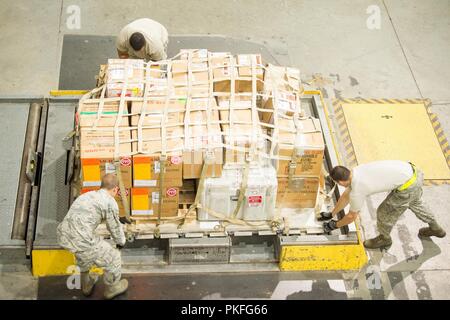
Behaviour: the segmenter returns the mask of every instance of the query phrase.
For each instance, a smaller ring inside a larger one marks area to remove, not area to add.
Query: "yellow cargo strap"
[[[241,208],[245,198],[245,194],[247,190],[249,172],[249,168],[250,164],[249,161],[246,161],[243,174],[241,185],[239,191],[238,200],[235,208],[231,215],[231,218],[234,219],[236,218]]]
[[[160,181],[159,196],[159,200],[158,207],[159,205],[158,216],[157,225],[158,227],[161,223],[161,218],[163,207],[163,200],[165,192],[164,189],[164,180],[166,168],[167,156],[165,155],[161,155],[160,158],[160,172],[159,177]]]
[[[413,184],[414,184],[417,179],[417,172],[416,168],[414,164],[410,163],[411,166],[413,170],[413,176],[405,183],[396,190],[401,191],[403,191],[407,189]]]
[[[198,208],[200,201],[200,197],[202,192],[204,188],[204,183],[209,162],[210,161],[209,154],[207,154],[204,159],[203,163],[200,177],[196,195],[194,202],[189,208],[188,210],[183,217],[182,216],[181,222],[178,227],[178,229],[182,228],[186,221],[186,219],[192,212]]]
[[[128,201],[126,194],[126,191],[124,185],[120,168],[120,158],[115,158],[114,161],[115,168],[116,174],[119,184],[120,194],[125,213],[125,216],[128,221],[130,221],[130,209]]]

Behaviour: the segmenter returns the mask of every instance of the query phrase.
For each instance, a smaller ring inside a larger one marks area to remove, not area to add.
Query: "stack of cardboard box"
[[[129,119],[128,108],[124,108],[122,113],[123,117],[118,117],[119,111],[119,102],[105,102],[101,111],[100,108],[100,103],[87,100],[80,104],[78,112],[78,122],[80,134],[81,186],[81,193],[99,189],[101,184],[101,179],[106,173],[116,173],[115,152],[115,133],[114,126],[119,118],[119,126],[117,132],[119,136],[120,143],[119,154],[119,167],[128,198],[130,193],[132,185],[132,165]],[[124,209],[120,200],[120,195],[117,199],[122,217],[124,214]]]
[[[270,130],[275,146],[275,156],[284,158],[273,160],[273,164],[277,171],[278,187],[277,192],[277,206],[289,208],[314,208],[316,203],[319,187],[319,180],[322,168],[324,145],[319,119],[305,118],[300,103],[300,98],[303,90],[300,79],[299,69],[276,66],[269,64],[266,69],[264,80],[264,95],[262,106],[271,112],[260,112],[260,118],[262,122],[276,126],[277,130]]]
[[[278,207],[294,208],[313,208],[316,204],[322,167],[324,151],[324,143],[319,120],[312,118],[299,118],[297,127],[292,119],[278,119],[279,132],[278,135],[278,146],[276,150],[277,155],[289,158],[292,160],[275,160],[274,165],[277,170],[278,185],[277,196],[277,203]]]
[[[262,128],[259,123],[258,114],[253,112],[260,105],[260,95],[263,89],[263,82],[264,70],[260,54],[254,54],[238,55],[235,57],[228,53],[211,53],[211,57],[210,61],[213,74],[214,92],[217,96],[222,133],[224,138],[225,150],[225,163],[244,163],[249,156],[250,147],[253,143],[258,151],[263,151],[266,145],[262,135]],[[234,92],[231,90],[234,82]]]
[[[260,112],[261,121],[268,123],[273,123],[275,108],[278,112],[277,116],[292,116],[296,113],[303,113],[299,104],[299,99],[303,91],[300,79],[300,71],[295,68],[282,67],[269,64],[264,75],[264,94],[262,102],[262,108],[271,112]]]
[[[185,182],[200,178],[205,163],[205,178],[221,178],[223,163],[242,164],[248,159],[251,146],[261,153],[268,153],[266,134],[271,134],[276,146],[271,165],[277,169],[278,183],[277,201],[279,206],[296,207],[313,207],[316,200],[324,147],[319,124],[316,119],[302,117],[299,99],[301,92],[300,74],[298,70],[270,65],[264,67],[260,55],[234,55],[224,52],[211,52],[201,50],[182,50],[176,59],[145,64],[142,60],[129,59],[125,60],[109,59],[105,74],[105,98],[83,100],[78,111],[82,173],[82,193],[100,187],[101,177],[119,167],[129,201],[132,216],[158,217],[160,196],[163,198],[161,217],[173,217],[178,215],[180,193]],[[289,159],[295,152],[297,161],[294,169]],[[124,212],[121,200],[117,197],[122,216]],[[280,130],[268,129],[275,124]],[[298,117],[298,121],[293,121],[294,116]],[[162,165],[165,169],[161,176]]]
[[[106,97],[117,97],[121,96],[124,87],[126,86],[125,92],[125,96],[134,97],[142,97],[144,89],[144,61],[140,59],[129,59],[125,60],[121,59],[108,59],[106,86]]]
[[[119,150],[121,175],[126,189],[132,215],[151,218],[158,215],[161,182],[163,201],[161,217],[172,217],[178,214],[179,195],[184,179],[199,179],[207,152],[212,161],[207,168],[206,177],[221,177],[223,158],[222,138],[216,101],[209,93],[210,88],[208,62],[208,54],[206,50],[193,51],[183,50],[178,60],[145,66],[142,60],[123,60],[109,59],[106,71],[106,100],[97,99],[83,100],[78,111],[80,134],[81,164],[81,193],[99,189],[102,175],[115,172],[116,145]],[[165,168],[162,183],[161,180],[162,153],[166,154]],[[120,195],[117,199],[120,209],[120,215],[125,215]],[[122,116],[118,117],[120,103],[122,103]],[[119,99],[124,91],[126,99]],[[119,127],[115,130],[117,122]]]

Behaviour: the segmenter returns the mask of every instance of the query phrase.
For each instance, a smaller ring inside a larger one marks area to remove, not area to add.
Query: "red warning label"
[[[130,166],[131,164],[131,159],[128,157],[123,157],[122,159],[121,157],[120,164],[123,166]]]
[[[179,156],[172,156],[171,159],[171,163],[177,165],[182,163],[182,158]]]
[[[172,197],[176,196],[177,194],[177,189],[173,188],[168,188],[166,192],[167,196]]]
[[[248,205],[251,207],[258,207],[262,205],[262,196],[258,195],[254,195],[252,196],[248,196]]]

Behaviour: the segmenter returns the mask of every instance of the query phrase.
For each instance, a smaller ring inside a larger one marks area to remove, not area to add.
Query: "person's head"
[[[140,32],[136,32],[132,34],[129,40],[129,42],[131,46],[135,51],[139,51],[145,46],[146,42],[144,37],[143,34],[139,33]]]
[[[117,176],[114,174],[110,173],[105,175],[102,178],[101,184],[101,188],[106,190],[111,196],[115,197],[117,194],[119,190],[119,185]]]
[[[336,166],[331,170],[330,175],[333,180],[338,184],[344,187],[349,187],[351,184],[351,172],[350,170],[343,166]]]

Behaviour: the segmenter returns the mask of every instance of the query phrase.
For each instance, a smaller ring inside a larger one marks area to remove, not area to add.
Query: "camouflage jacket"
[[[91,248],[103,239],[94,232],[101,222],[105,221],[107,228],[116,244],[124,245],[126,240],[122,226],[119,220],[119,211],[118,206],[114,198],[104,189],[99,189],[101,190],[88,192],[80,196],[74,201],[65,218],[58,226],[57,231],[58,243],[63,247],[73,252],[84,251]]]

